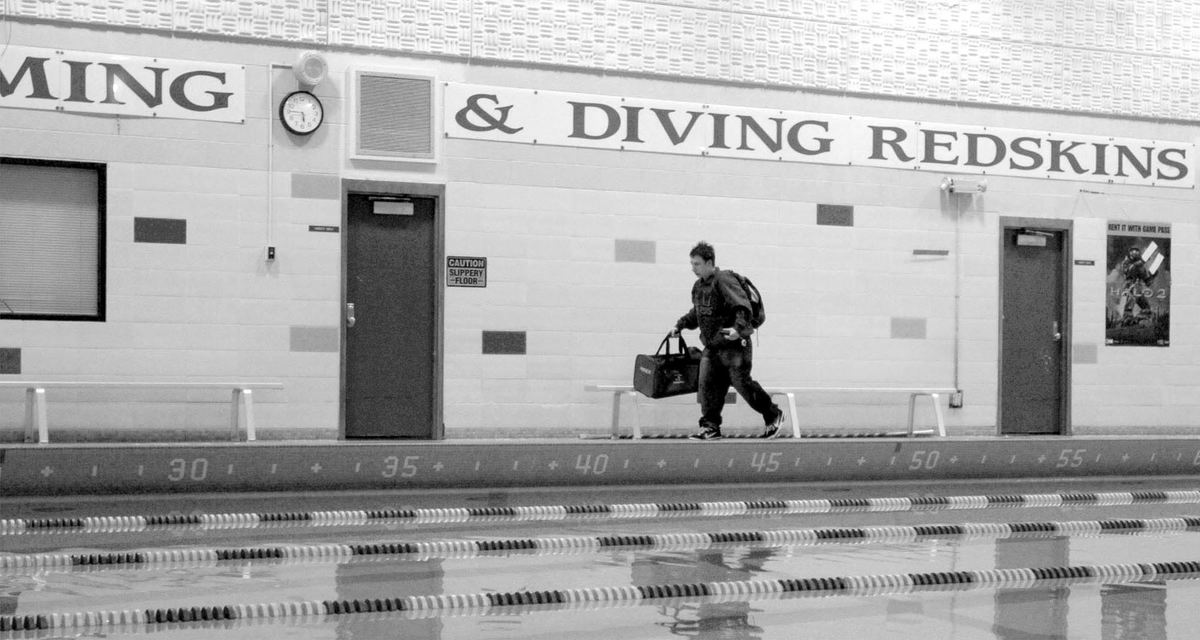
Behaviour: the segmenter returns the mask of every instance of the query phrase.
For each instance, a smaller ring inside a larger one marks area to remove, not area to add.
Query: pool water
[[[0,527],[0,617],[57,616],[53,629],[0,630],[0,638],[120,637],[199,638],[482,638],[796,638],[1045,639],[1192,638],[1200,624],[1200,575],[1178,562],[1200,562],[1200,527],[1181,518],[1200,516],[1200,499],[1102,504],[1080,499],[1052,506],[1007,503],[920,507],[909,504],[915,497],[1195,492],[1200,485],[1194,478],[1057,482],[731,486],[389,493],[33,499],[0,501],[8,527]],[[237,619],[104,624],[104,612],[241,610]],[[137,524],[137,515],[225,514],[221,521],[147,526]],[[831,501],[843,506],[815,509],[744,508],[744,500]],[[357,509],[445,509],[432,515],[363,521]],[[332,511],[345,515],[290,522],[263,522],[245,514]],[[15,526],[14,521],[101,516],[110,521],[88,526]],[[537,506],[514,516],[463,516],[459,508]],[[549,507],[586,504],[621,507],[568,514]],[[549,594],[543,604],[517,604],[524,594]],[[1071,567],[1090,569],[1050,575],[1003,570],[1060,570]],[[405,602],[406,611],[378,611],[386,601]]]

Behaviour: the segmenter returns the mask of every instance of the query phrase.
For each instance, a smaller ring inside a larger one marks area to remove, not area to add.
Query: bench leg
[[[26,391],[25,442],[30,443],[35,442],[43,444],[49,443],[45,389],[40,388],[28,388]]]
[[[636,440],[642,438],[638,401],[638,393],[634,391],[623,392],[628,395],[632,410],[632,438]]]
[[[915,410],[917,397],[922,394],[914,393],[910,395],[908,406],[907,437],[911,438],[914,437],[914,430]]]
[[[633,439],[641,439],[642,436],[640,424],[640,417],[638,412],[637,391],[613,391],[612,408],[611,439],[620,439],[620,420],[621,398],[625,395],[629,396],[631,405],[632,417]]]
[[[256,441],[256,429],[253,411],[253,398],[251,389],[234,389],[232,393],[231,428],[231,436],[234,441]],[[240,427],[243,420],[245,425],[245,436],[243,439]]]
[[[788,415],[791,425],[791,434],[793,438],[801,438],[799,426],[798,413],[796,403],[795,392],[787,392],[779,391],[770,394],[772,398],[779,396],[786,396],[788,408]]]
[[[786,394],[788,399],[788,404],[792,426],[792,436],[798,439],[801,437],[795,393],[790,392]]]
[[[612,401],[611,434],[611,439],[618,439],[620,436],[620,418],[621,398],[624,392],[617,391],[613,392]]]
[[[940,394],[936,393],[910,393],[908,419],[908,437],[914,437],[914,424],[916,401],[919,396],[924,396],[929,398],[935,415],[937,432],[940,437],[946,437],[944,418],[940,403]]]
[[[931,393],[929,396],[931,400],[936,418],[937,431],[939,437],[947,437],[944,421],[944,417],[941,405],[940,404],[940,395],[937,393]]]
[[[632,436],[634,440],[642,438],[642,432],[640,422],[639,408],[637,398],[639,394],[635,391],[629,391],[628,394],[632,408],[633,417],[632,422],[633,432]]]

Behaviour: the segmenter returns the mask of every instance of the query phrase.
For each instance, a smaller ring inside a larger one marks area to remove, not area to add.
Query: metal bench
[[[942,394],[951,394],[957,391],[953,388],[847,387],[784,387],[773,386],[764,388],[772,397],[781,396],[786,397],[792,433],[792,437],[800,438],[798,413],[796,403],[796,395],[803,393],[822,395],[829,394],[856,393],[860,394],[893,393],[905,394],[909,396],[907,431],[908,437],[914,437],[914,427],[917,399],[923,397],[929,398],[936,421],[936,432],[939,437],[945,437],[946,433],[943,413],[940,400]],[[638,410],[638,394],[631,385],[597,384],[585,385],[585,391],[612,393],[612,438],[620,438],[620,407],[622,397],[629,396],[633,410],[633,439],[642,439],[642,433]]]
[[[0,388],[25,388],[25,442],[49,443],[49,433],[46,390],[70,388],[85,389],[229,389],[232,393],[231,436],[233,440],[255,441],[256,435],[253,407],[253,389],[283,389],[282,383],[274,382],[109,382],[87,381],[0,381]]]

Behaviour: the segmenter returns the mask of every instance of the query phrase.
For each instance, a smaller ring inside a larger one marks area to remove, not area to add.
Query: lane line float
[[[348,600],[315,600],[161,608],[40,613],[0,615],[0,632],[85,628],[95,630],[143,624],[145,631],[172,630],[173,623],[184,623],[254,619],[321,618],[331,616],[387,612],[481,612],[495,608],[538,606],[567,607],[625,606],[648,602],[656,604],[681,599],[717,598],[723,601],[778,598],[793,594],[874,596],[929,590],[1027,587],[1040,583],[1069,584],[1098,581],[1113,583],[1200,578],[1200,560],[1148,563],[966,571],[941,571],[917,573],[668,584],[465,594],[388,597]]]
[[[179,527],[203,530],[305,525],[310,526],[360,526],[391,520],[409,520],[421,523],[453,523],[475,521],[559,521],[569,516],[613,518],[698,517],[725,517],[758,511],[773,514],[809,514],[853,511],[889,512],[917,510],[953,510],[1007,507],[1115,506],[1145,503],[1200,504],[1200,490],[1043,494],[1008,494],[969,496],[939,496],[702,502],[571,505],[547,505],[495,507],[396,509],[172,515],[97,516],[82,518],[34,518],[0,519],[0,535],[39,533],[95,533],[134,532],[163,527]]]
[[[587,535],[476,540],[468,539],[448,539],[424,541],[384,541],[342,544],[334,543],[226,548],[150,549],[103,553],[41,553],[0,555],[0,571],[31,570],[36,572],[131,568],[144,569],[213,566],[222,561],[255,560],[309,562],[320,560],[344,561],[353,557],[411,555],[424,559],[469,558],[496,552],[534,552],[539,555],[559,555],[572,552],[589,553],[602,549],[637,547],[664,550],[692,550],[724,546],[761,545],[780,546],[859,542],[909,541],[924,537],[1001,537],[1050,535],[1054,534],[1093,535],[1115,532],[1176,532],[1200,529],[1200,516],[1181,516],[1155,519],[1113,519],[1086,521],[895,525],[760,531],[687,532],[683,533]]]

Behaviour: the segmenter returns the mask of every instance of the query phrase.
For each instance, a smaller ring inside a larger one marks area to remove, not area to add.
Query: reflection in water
[[[694,558],[679,556],[652,556],[635,560],[632,567],[633,585],[680,584],[753,580],[755,574],[762,572],[764,563],[775,555],[776,550],[753,548],[727,552],[738,557],[731,563],[726,563],[726,552],[713,550],[698,551]],[[751,606],[748,601],[733,602],[700,602],[693,604],[661,606],[658,611],[669,621],[655,623],[674,635],[705,640],[760,640],[763,629],[750,621]]]
[[[995,594],[995,610],[993,630],[996,640],[1045,640],[1067,637],[1070,587],[1056,587],[1043,589],[998,589]],[[1069,556],[1070,538],[1062,536],[1053,536],[1042,540],[1027,538],[1001,539],[996,540],[995,569],[1032,567],[1064,567],[1070,565]]]
[[[389,563],[342,563],[336,569],[337,598],[343,600],[372,600],[383,597],[402,597],[444,593],[444,575],[443,560],[432,559],[419,562]],[[440,617],[422,618],[401,621],[398,617],[388,616],[377,618],[373,616],[345,615],[338,616],[336,634],[337,640],[373,640],[402,637],[406,640],[442,640],[443,622]]]
[[[1138,584],[1102,585],[1101,593],[1102,640],[1123,640],[1167,638],[1166,621],[1167,590],[1165,580]]]
[[[1067,638],[1068,602],[1072,591],[1068,586],[1044,589],[998,589],[995,595],[995,617],[993,632],[997,640],[1046,640]]]
[[[8,593],[0,593],[0,615],[11,615],[17,613],[17,607],[20,590],[15,589]]]

